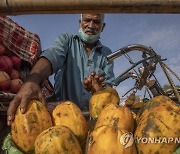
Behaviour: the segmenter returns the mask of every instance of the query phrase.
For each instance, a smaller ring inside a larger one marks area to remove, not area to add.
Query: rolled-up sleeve
[[[104,83],[105,83],[112,87],[113,86],[112,82],[113,82],[115,78],[113,70],[114,66],[114,63],[113,62],[109,62],[106,58],[105,61],[105,65],[103,69],[105,76],[104,74],[105,79]]]
[[[96,57],[100,56],[99,57],[102,57],[98,59],[97,57],[97,60],[95,60],[100,62],[97,62],[99,65],[100,66],[95,68],[95,72],[96,72],[103,75],[105,78],[104,83],[105,83],[112,87],[113,86],[113,82],[115,78],[114,71],[113,72],[114,66],[114,62],[112,61],[108,61],[106,57],[108,57],[106,56],[112,53],[112,51],[107,47],[103,46],[101,49],[101,56],[100,54]]]
[[[64,61],[65,61],[68,50],[68,41],[69,43],[68,35],[65,33],[57,37],[51,46],[51,47],[46,50],[42,53],[40,57],[44,57],[49,60],[52,66],[52,74],[57,72],[57,71],[63,67]]]

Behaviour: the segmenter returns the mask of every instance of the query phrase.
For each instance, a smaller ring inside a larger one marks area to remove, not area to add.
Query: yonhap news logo
[[[137,143],[151,144],[151,143],[154,144],[164,144],[162,143],[167,144],[171,143],[180,144],[180,137],[136,137],[135,140],[136,143],[139,144]]]
[[[125,134],[121,135],[120,140],[121,145],[122,144],[124,148],[128,148],[128,147],[132,146],[132,145],[134,141],[133,137],[133,133],[131,132],[126,132],[128,133],[123,133]]]
[[[141,143],[144,144],[168,144],[172,143],[176,144],[180,144],[180,137],[135,137],[135,139],[132,132],[126,132],[128,133],[123,133],[125,134],[121,135],[119,142],[120,140],[120,144],[122,144],[124,148],[127,148],[133,145],[134,141],[137,144]]]

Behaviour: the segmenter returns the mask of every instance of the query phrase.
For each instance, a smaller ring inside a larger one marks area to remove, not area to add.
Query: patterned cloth
[[[0,16],[0,44],[2,44],[11,52],[15,54],[22,60],[27,62],[33,66],[37,61],[42,51],[41,48],[41,44],[40,39],[38,35],[28,31],[22,27],[20,26],[11,19],[7,17],[3,16],[5,17]],[[53,87],[47,78],[41,84],[42,91],[46,99],[47,98],[51,96],[55,94],[54,93]],[[14,98],[14,95],[14,94],[5,93],[8,95],[3,95],[3,92],[2,95],[0,90],[0,97],[1,101],[2,101],[3,97],[7,103],[9,100],[13,99],[11,96],[13,95]],[[2,102],[0,102],[0,112],[2,111],[1,104]],[[5,104],[9,105],[8,103]]]
[[[26,30],[20,26],[11,19],[7,17],[0,17],[0,42],[8,49],[12,52],[16,54],[17,56],[23,60],[28,62],[32,65],[36,62],[41,52],[41,48],[40,39],[37,34],[32,33]]]

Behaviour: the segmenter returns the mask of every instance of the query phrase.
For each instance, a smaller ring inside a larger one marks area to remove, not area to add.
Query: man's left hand
[[[83,81],[83,84],[84,88],[92,94],[93,94],[100,89],[100,88],[105,86],[105,83],[102,82],[105,80],[105,77],[102,76],[102,74],[94,72],[91,72],[89,76]]]

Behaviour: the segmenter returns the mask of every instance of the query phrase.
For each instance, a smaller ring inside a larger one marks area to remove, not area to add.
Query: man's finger
[[[86,78],[83,82],[83,87],[88,90],[88,82]]]
[[[105,80],[105,76],[104,78],[101,74],[97,74],[95,77],[95,80],[99,83]]]
[[[92,77],[90,76],[89,75],[87,79],[88,83],[88,84],[92,82]]]
[[[42,93],[39,93],[38,96],[40,102],[41,100],[42,104],[44,104],[45,107],[47,104],[45,98]]]
[[[15,97],[10,103],[10,104],[7,111],[7,125],[9,125],[9,127],[14,119],[14,116],[18,107],[20,103],[20,99],[17,97]]]
[[[87,85],[88,83],[87,79],[86,78],[83,82],[84,85]]]
[[[101,87],[105,88],[103,87],[106,87],[106,85],[107,84],[103,83],[102,82]]]
[[[106,78],[102,76],[100,77],[99,78],[99,82],[103,82],[105,79]]]
[[[93,70],[90,74],[90,76],[94,77],[96,74],[95,70],[94,72]]]
[[[83,84],[84,88],[88,91],[90,91],[90,90],[92,86],[92,81],[91,76],[88,76],[83,82]]]
[[[30,99],[30,95],[29,97],[22,97],[20,105],[20,109],[21,113],[25,113],[29,102],[31,98]]]
[[[102,76],[102,75],[97,73],[94,78],[97,80],[100,79],[98,78]]]
[[[92,81],[92,79],[89,75],[88,78],[86,80],[87,84],[85,84],[89,87],[91,87]]]

